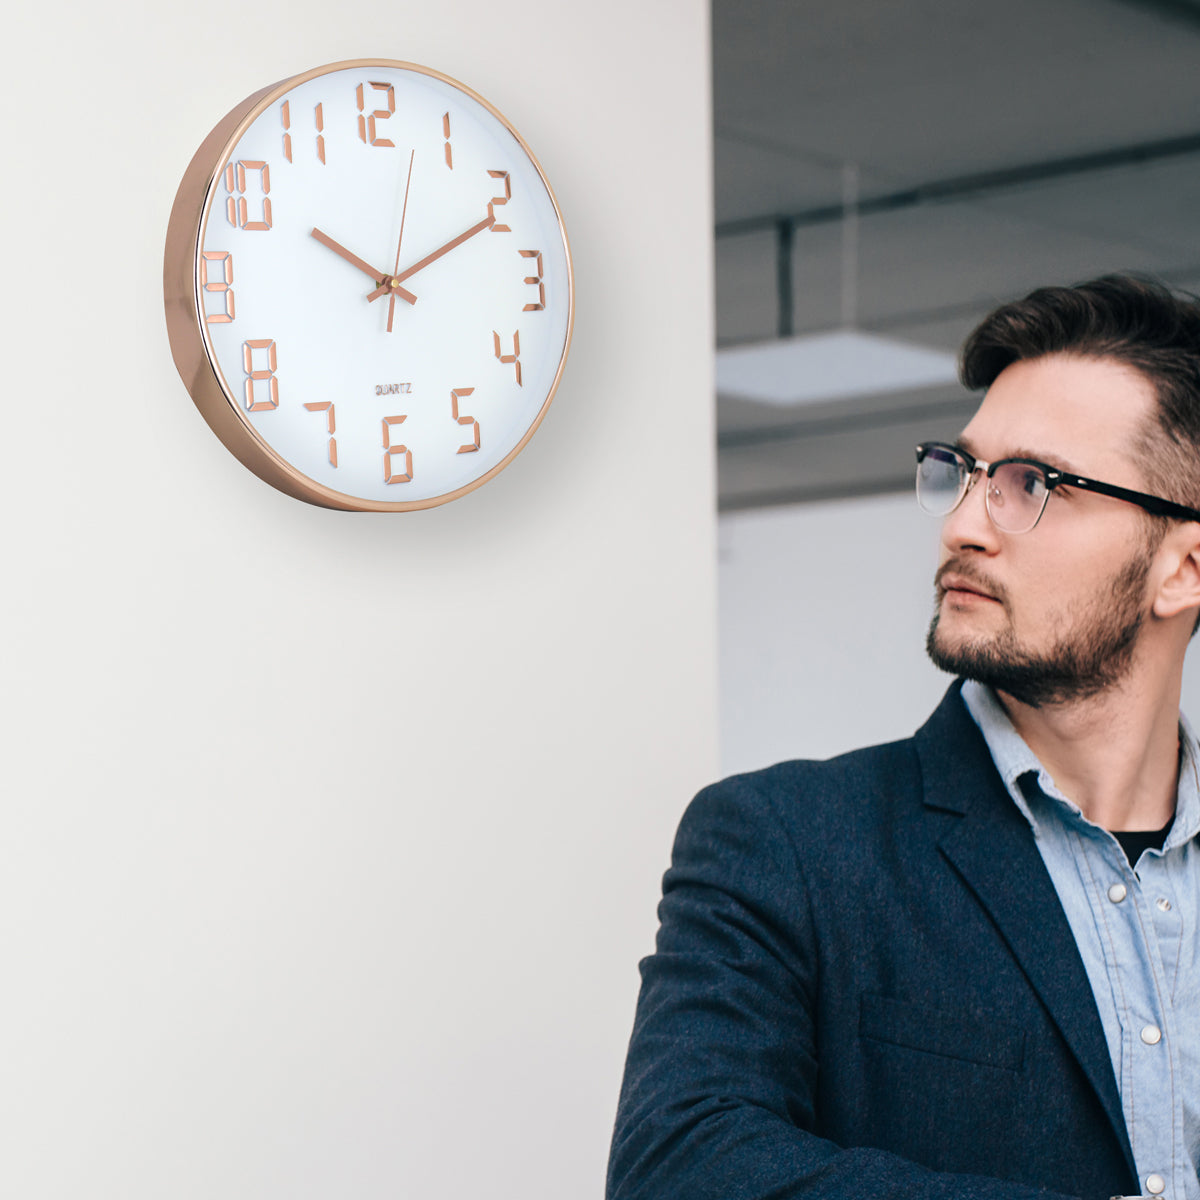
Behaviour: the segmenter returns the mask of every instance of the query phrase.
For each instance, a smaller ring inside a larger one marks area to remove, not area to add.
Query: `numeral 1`
[[[519,331],[514,331],[513,338],[513,350],[511,354],[506,355],[502,353],[501,341],[498,332],[493,331],[495,358],[502,364],[510,364],[514,366],[516,383],[522,387],[521,365],[519,359],[520,352],[519,339]]]
[[[384,480],[386,484],[410,482],[413,477],[413,459],[411,451],[404,445],[393,446],[391,442],[390,428],[405,421],[406,415],[383,417],[382,422],[384,457]],[[403,473],[395,473],[392,457],[403,453],[405,463]]]
[[[284,101],[281,107],[281,114],[283,129],[283,152],[285,158],[289,163],[293,161],[292,154],[292,143],[290,133],[290,102]]]
[[[456,453],[474,452],[480,450],[480,428],[478,420],[469,415],[460,415],[458,404],[459,399],[473,394],[474,388],[464,388],[451,390],[452,416],[459,425],[471,425],[473,429],[473,444],[465,444],[459,447]]]
[[[333,436],[336,428],[335,415],[335,408],[332,402],[321,402],[317,403],[305,403],[305,410],[317,412],[327,412],[327,431],[329,435],[328,446],[328,461],[333,468],[338,467],[336,438]]]
[[[243,361],[246,377],[244,385],[244,395],[246,408],[250,412],[277,409],[279,402],[278,382],[275,373],[277,369],[277,359],[276,344],[273,339],[246,340],[243,344]],[[256,351],[266,351],[267,361],[266,367],[256,367],[254,363],[254,353]],[[266,399],[256,399],[255,382],[268,384]]]
[[[231,323],[235,316],[233,282],[232,256],[230,252],[203,251],[200,265],[200,283],[202,292],[215,293],[223,297],[223,311],[214,313],[205,312],[204,317],[206,323]],[[221,279],[210,280],[209,263],[221,263]]]

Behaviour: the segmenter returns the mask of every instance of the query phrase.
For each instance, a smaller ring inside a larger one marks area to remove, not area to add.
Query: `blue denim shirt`
[[[1197,776],[1200,746],[1182,717],[1180,771],[1175,819],[1162,850],[1146,849],[1132,869],[1114,835],[1087,820],[1063,793],[1016,731],[991,689],[970,681],[962,689],[963,700],[980,729],[1010,795],[1031,826],[1039,850],[1073,931],[1101,1016],[1143,1192],[1170,1200],[1200,1200],[1200,934],[1197,927],[1200,910],[1200,783]]]

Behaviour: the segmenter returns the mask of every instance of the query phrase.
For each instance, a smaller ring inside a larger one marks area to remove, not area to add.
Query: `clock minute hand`
[[[391,277],[377,270],[319,229],[314,227],[311,232],[311,236],[377,282],[381,280],[390,281]],[[388,288],[411,304],[415,304],[417,299],[416,295],[398,285],[394,289]],[[376,298],[373,293],[371,299]]]
[[[395,289],[404,294],[400,284],[461,244],[494,224],[494,216],[490,215],[397,275],[384,278],[382,283],[372,292],[368,294],[368,300],[372,301]]]

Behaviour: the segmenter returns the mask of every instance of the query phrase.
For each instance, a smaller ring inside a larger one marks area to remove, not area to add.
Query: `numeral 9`
[[[214,293],[223,296],[223,311],[214,313],[205,312],[204,317],[206,323],[214,324],[229,323],[233,321],[235,315],[233,281],[232,255],[228,252],[203,251],[200,265],[200,285],[203,292]],[[221,269],[222,279],[211,281],[209,275],[209,262],[222,264]]]

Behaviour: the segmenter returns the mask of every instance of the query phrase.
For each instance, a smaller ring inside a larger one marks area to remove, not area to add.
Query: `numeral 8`
[[[251,412],[276,409],[279,403],[279,394],[278,383],[275,373],[277,369],[277,359],[276,344],[273,339],[246,340],[243,344],[243,363],[246,376],[244,387],[244,397],[247,410]],[[253,359],[254,350],[267,350],[267,368],[256,368]],[[255,399],[255,382],[268,382],[267,399]]]

